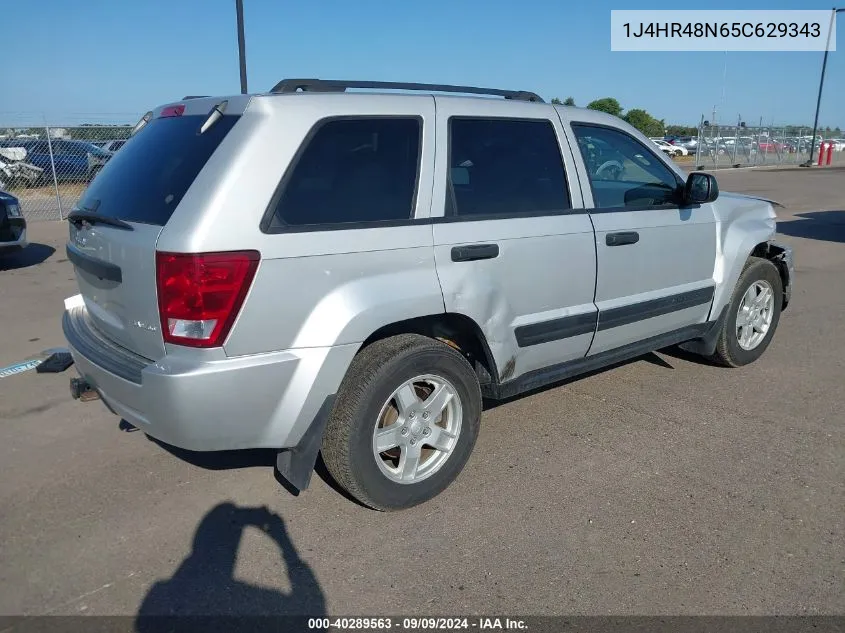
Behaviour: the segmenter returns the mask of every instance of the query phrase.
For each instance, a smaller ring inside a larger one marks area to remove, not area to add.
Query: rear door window
[[[532,214],[537,215],[557,213],[571,208],[565,172],[557,138],[551,122],[544,120],[490,119],[453,117],[449,123],[449,194],[446,201],[446,215],[459,216],[500,216]]]
[[[166,224],[175,209],[207,161],[240,117],[232,115],[224,116],[202,134],[197,133],[207,117],[203,115],[156,118],[139,131],[125,146],[108,161],[86,191],[78,206],[81,209],[95,210],[99,214],[128,221],[162,226]]]
[[[283,179],[266,231],[277,232],[289,227],[306,227],[323,228],[328,226],[406,220],[411,219],[414,209],[420,157],[421,122],[419,118],[383,117],[356,117],[327,120],[319,124],[309,136],[290,170]]]

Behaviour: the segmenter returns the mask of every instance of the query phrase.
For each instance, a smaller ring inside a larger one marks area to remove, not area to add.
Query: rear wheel
[[[439,341],[418,335],[406,334],[377,341],[360,352],[353,362],[342,385],[323,440],[322,455],[329,472],[346,491],[365,505],[380,510],[398,510],[420,504],[436,496],[452,483],[464,467],[472,451],[478,434],[481,411],[481,394],[475,371],[460,353]]]
[[[762,355],[770,343],[778,326],[783,300],[783,288],[780,274],[773,263],[763,258],[750,257],[736,285],[717,344],[716,352],[712,358],[720,364],[731,367],[739,367],[755,361]]]

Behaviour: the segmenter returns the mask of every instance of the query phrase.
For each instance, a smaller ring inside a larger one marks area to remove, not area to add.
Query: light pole
[[[246,69],[245,44],[243,14],[243,0],[236,0],[237,25],[238,35],[239,62],[240,70],[240,82],[242,94],[247,94],[247,74]]]
[[[821,99],[829,50],[830,42],[835,23],[835,17],[837,13],[845,11],[845,8],[832,8],[825,51],[824,54],[819,87],[817,101],[810,151],[808,160],[805,166],[811,166],[813,163],[813,154],[815,147]]]

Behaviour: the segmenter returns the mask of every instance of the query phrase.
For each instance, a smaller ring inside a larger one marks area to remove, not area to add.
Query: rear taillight
[[[186,254],[157,252],[156,257],[158,302],[164,342],[187,346],[204,348],[221,346],[240,310],[254,277],[260,258],[259,253],[254,251]]]

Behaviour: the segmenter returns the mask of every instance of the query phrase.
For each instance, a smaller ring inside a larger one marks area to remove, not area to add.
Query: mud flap
[[[727,316],[730,304],[726,304],[723,308],[717,320],[711,323],[706,331],[698,338],[680,344],[678,347],[685,351],[705,356],[710,356],[715,353],[720,333]]]
[[[321,447],[323,435],[331,412],[335,396],[331,395],[325,399],[311,424],[301,439],[297,446],[281,450],[277,456],[276,467],[280,476],[299,492],[308,489],[319,451]]]

